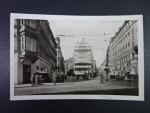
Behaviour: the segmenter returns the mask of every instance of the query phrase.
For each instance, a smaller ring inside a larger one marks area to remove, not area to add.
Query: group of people
[[[35,85],[41,84],[41,76],[39,72],[37,70],[32,76],[31,74],[31,78],[30,78],[32,86]]]
[[[43,77],[42,72],[39,71],[37,67],[36,69],[36,72],[35,73],[31,75],[30,79],[32,86],[37,85],[38,85],[42,84],[43,80]],[[53,67],[51,72],[52,80],[52,81],[55,86],[56,84],[56,69],[54,68]]]
[[[31,78],[30,78],[32,86],[35,85],[43,84],[42,83],[42,78],[43,80],[42,76],[42,72],[41,74],[40,71],[37,69],[35,73],[32,75],[31,74]],[[56,85],[57,79],[56,69],[54,68],[52,68],[51,71],[51,75],[53,84]],[[104,83],[104,73],[101,72],[99,73],[100,77],[100,83]],[[86,78],[89,77],[85,74],[84,73],[84,78],[88,79]]]

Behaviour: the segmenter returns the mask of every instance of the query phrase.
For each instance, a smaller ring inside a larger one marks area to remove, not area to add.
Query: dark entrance
[[[28,65],[24,64],[23,67],[23,84],[27,84],[32,82],[30,80],[31,72],[31,65]]]

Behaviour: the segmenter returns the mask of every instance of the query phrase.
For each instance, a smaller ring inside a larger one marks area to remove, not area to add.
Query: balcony
[[[26,51],[21,51],[21,55],[20,56],[21,62],[25,63],[26,62],[30,63],[34,63],[38,58],[37,52],[30,51],[24,50]]]
[[[21,34],[25,33],[25,35],[29,36],[33,36],[31,37],[36,39],[38,36],[37,29],[33,28],[32,27],[27,25],[24,25],[20,27],[19,33]]]

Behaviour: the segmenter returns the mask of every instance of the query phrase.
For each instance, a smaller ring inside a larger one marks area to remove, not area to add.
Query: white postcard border
[[[139,49],[138,56],[139,82],[139,96],[133,96],[115,95],[34,95],[18,96],[14,96],[14,19],[32,19],[49,20],[51,17],[51,19],[64,20],[85,20],[85,17],[85,16],[80,16],[54,15],[50,15],[32,14],[27,14],[15,13],[11,13],[10,16],[10,100],[44,100],[53,99],[51,100],[60,99],[96,99],[115,100],[131,100],[140,101],[144,101],[144,49],[143,30],[143,16],[141,15],[130,15],[112,16],[86,16],[86,18],[88,18],[88,20],[94,20],[96,19],[108,21],[109,20],[138,20],[138,47]]]

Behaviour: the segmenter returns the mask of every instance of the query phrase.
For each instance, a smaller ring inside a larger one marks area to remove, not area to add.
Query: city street
[[[63,83],[58,83],[55,85],[52,83],[44,83],[41,85],[35,86],[31,86],[31,84],[16,85],[15,88],[15,95],[40,95],[57,94],[102,94],[121,95],[134,95],[138,94],[138,87],[137,82],[123,81],[119,81],[111,80],[107,82],[105,81],[104,83],[100,83],[100,81],[99,77],[96,78],[91,80],[75,82]]]
[[[138,49],[137,36],[138,32],[137,24],[137,20],[111,20],[104,21],[103,18],[97,20],[95,17],[91,20],[84,18],[75,20],[69,17],[61,21],[50,17],[48,20],[41,20],[19,19],[15,19],[14,36],[14,41],[15,45],[14,54],[14,95],[20,96],[23,95],[58,95],[63,94],[67,95],[70,94],[83,95],[87,94],[94,95],[128,95],[137,96],[139,95],[138,78]],[[106,81],[106,77],[108,77],[111,79]],[[96,77],[98,73],[98,77]],[[53,81],[54,83],[50,82]]]

